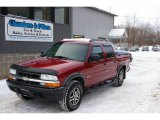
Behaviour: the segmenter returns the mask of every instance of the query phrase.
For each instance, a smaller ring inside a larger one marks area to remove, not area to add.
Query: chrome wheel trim
[[[119,81],[120,85],[122,82],[123,84],[124,72],[122,69],[119,74]]]
[[[69,104],[72,106],[74,106],[78,104],[80,100],[80,95],[81,93],[79,88],[77,87],[73,88],[74,89],[70,92],[69,99]]]

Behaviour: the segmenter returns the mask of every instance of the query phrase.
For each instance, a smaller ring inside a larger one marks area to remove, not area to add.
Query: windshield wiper
[[[55,56],[53,57],[64,59],[70,59],[70,58],[63,56]]]
[[[54,57],[63,59],[68,60],[70,60],[77,61],[74,59],[63,56],[54,56]]]

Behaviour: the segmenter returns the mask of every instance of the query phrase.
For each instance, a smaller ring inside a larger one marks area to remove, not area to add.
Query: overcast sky
[[[137,20],[137,22],[148,23],[148,22],[152,24],[152,25],[156,25],[156,23],[160,23],[160,5],[159,7],[157,6],[153,7],[155,6],[141,6],[143,7],[137,6],[129,6],[131,7],[123,6],[111,6],[107,8],[103,8],[102,6],[102,9],[104,9],[108,11],[118,15],[119,16],[115,17],[115,25],[118,25],[125,24],[128,19],[131,20],[133,20],[133,17],[136,16]]]
[[[113,13],[118,15],[118,17],[115,17],[115,25],[118,25],[125,24],[127,19],[130,19],[134,17],[132,16],[136,16],[137,20],[137,22],[148,23],[148,22],[152,24],[153,25],[160,24],[160,1],[154,0],[122,0],[118,0],[121,1],[116,4],[116,2],[108,2],[110,3],[106,6],[102,5],[97,8],[100,8]],[[116,0],[112,0],[114,1]],[[107,5],[107,2],[106,3]]]
[[[83,6],[90,7],[97,7],[105,10],[110,12],[111,9],[111,12],[118,15],[119,16],[115,18],[115,25],[118,25],[125,24],[126,20],[131,17],[136,15],[139,22],[149,22],[154,25],[156,24],[156,22],[160,24],[160,19],[157,18],[160,18],[160,0],[54,0],[52,3],[51,0],[38,0],[38,3],[37,0],[0,0],[0,6],[41,6],[48,6],[46,7],[53,6],[67,6],[73,7],[71,6],[85,7]]]

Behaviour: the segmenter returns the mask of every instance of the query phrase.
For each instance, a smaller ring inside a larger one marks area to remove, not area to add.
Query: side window
[[[110,58],[115,56],[113,50],[113,49],[109,44],[108,46],[104,46],[105,51],[107,55],[107,58]]]
[[[102,60],[104,57],[103,52],[101,46],[93,46],[92,54],[99,54],[101,57]]]

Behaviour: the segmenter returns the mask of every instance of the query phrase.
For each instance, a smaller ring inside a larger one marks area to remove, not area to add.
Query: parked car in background
[[[140,48],[139,46],[139,51],[149,51],[147,52],[152,51],[153,51],[153,46],[141,46]]]
[[[142,46],[142,51],[149,51],[149,46]]]
[[[129,51],[134,52],[140,51],[139,50],[139,48],[137,47],[131,47],[129,50]]]
[[[125,51],[129,51],[129,48],[125,48]]]
[[[117,47],[119,51],[120,50],[128,51],[130,49],[123,47]]]
[[[156,52],[156,51],[160,51],[160,45],[155,45],[152,50]]]

